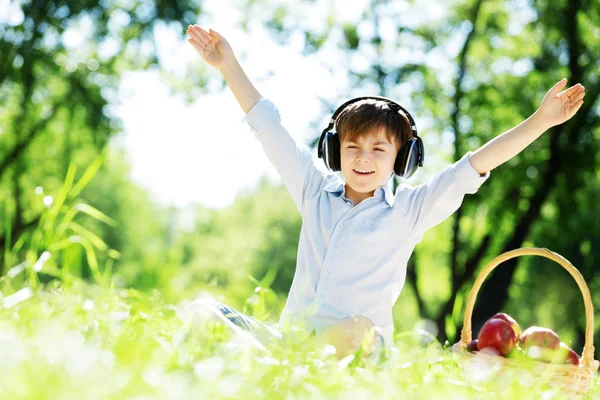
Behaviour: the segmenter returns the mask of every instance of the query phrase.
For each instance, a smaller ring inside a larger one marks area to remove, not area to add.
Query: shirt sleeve
[[[317,169],[310,151],[307,146],[296,142],[281,123],[281,116],[278,109],[270,100],[262,98],[249,111],[246,118],[248,124],[261,144],[267,157],[278,173],[301,214],[304,215],[305,204],[317,194],[324,181],[325,175]]]
[[[429,182],[415,187],[408,196],[407,205],[411,211],[413,231],[419,236],[429,229],[439,224],[454,213],[461,205],[465,194],[474,194],[490,175],[489,171],[481,176],[472,166],[469,160],[469,155],[473,152],[468,152],[457,162],[444,168],[433,177]]]

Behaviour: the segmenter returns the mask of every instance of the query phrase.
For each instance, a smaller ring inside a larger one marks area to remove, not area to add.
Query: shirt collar
[[[374,197],[380,199],[384,198],[390,207],[392,207],[394,202],[394,196],[388,183],[377,188],[374,193]],[[333,193],[336,193],[340,195],[344,193],[344,183],[337,176],[330,180],[330,181],[324,188],[325,191]]]

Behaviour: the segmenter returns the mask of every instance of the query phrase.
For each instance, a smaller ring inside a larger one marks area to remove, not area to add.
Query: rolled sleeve
[[[265,98],[261,98],[251,109],[246,116],[247,123],[258,138],[259,134],[270,124],[274,123],[279,124],[281,121],[280,113],[276,106],[269,100]]]
[[[474,194],[485,181],[491,176],[489,170],[485,175],[480,175],[478,171],[474,169],[468,157],[473,153],[469,151],[454,165],[453,172],[457,182],[465,188],[465,192],[469,194]]]
[[[455,212],[461,205],[465,194],[474,194],[490,175],[489,171],[482,176],[474,169],[469,160],[469,155],[473,152],[468,152],[458,161],[451,165],[444,168],[429,181],[410,190],[406,204],[408,208],[406,214],[411,215],[413,233],[419,237],[427,230],[441,223]]]
[[[300,212],[304,214],[306,201],[316,195],[324,179],[324,174],[316,168],[310,150],[303,144],[297,143],[282,124],[280,112],[270,100],[263,98],[251,108],[246,117],[247,122],[262,146],[265,154],[278,173]]]

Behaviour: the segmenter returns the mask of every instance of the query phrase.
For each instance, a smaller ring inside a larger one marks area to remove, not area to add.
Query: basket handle
[[[598,361],[594,361],[594,351],[593,338],[594,320],[593,305],[589,289],[582,275],[570,262],[560,255],[545,248],[521,248],[506,252],[492,259],[480,273],[473,285],[468,297],[464,317],[464,322],[461,334],[461,341],[455,345],[463,351],[472,339],[472,314],[476,297],[481,287],[483,282],[490,272],[503,262],[516,257],[526,255],[536,255],[548,258],[558,263],[570,273],[577,283],[582,293],[585,307],[586,319],[585,342],[583,350],[582,364],[586,366],[590,366],[598,368]]]

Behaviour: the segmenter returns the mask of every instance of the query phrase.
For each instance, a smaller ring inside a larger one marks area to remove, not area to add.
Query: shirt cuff
[[[257,134],[266,126],[273,122],[280,123],[280,114],[276,106],[269,100],[265,98],[263,98],[253,105],[246,117],[247,122],[254,133]]]
[[[490,176],[490,170],[483,175],[480,175],[478,171],[474,169],[470,162],[469,155],[473,153],[469,150],[454,166],[454,175],[456,179],[462,186],[466,188],[468,193],[475,193],[479,188]]]

